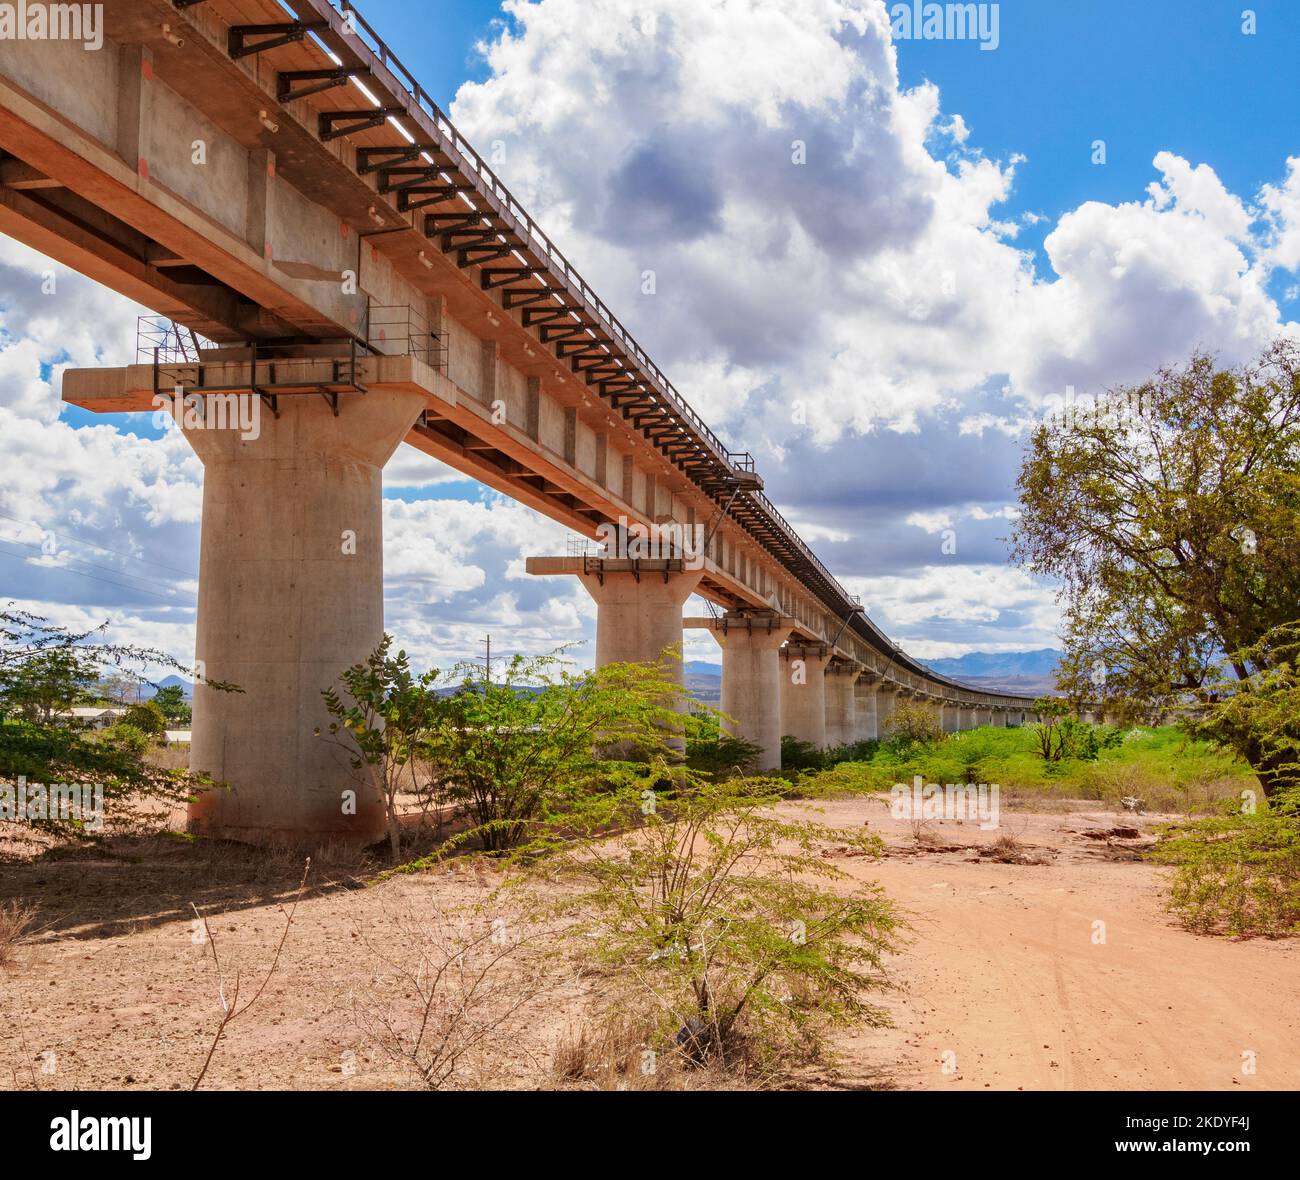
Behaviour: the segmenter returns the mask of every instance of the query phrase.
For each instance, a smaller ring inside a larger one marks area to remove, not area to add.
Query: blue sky
[[[1300,54],[1300,5],[1292,0],[1252,0],[1256,33],[1243,34],[1243,0],[1001,0],[998,49],[986,52],[970,41],[918,40],[898,41],[900,77],[905,86],[931,81],[941,86],[945,109],[962,114],[975,140],[991,157],[1027,156],[1027,165],[1018,174],[1012,206],[1045,215],[1046,221],[1025,231],[1025,243],[1038,243],[1060,214],[1088,199],[1112,202],[1130,199],[1150,182],[1152,158],[1167,149],[1194,161],[1211,161],[1228,188],[1243,193],[1277,177],[1278,162],[1300,150],[1300,90],[1294,73]],[[446,110],[465,81],[482,81],[490,72],[478,46],[501,22],[514,26],[496,0],[414,3],[409,0],[365,0],[361,11]],[[1094,140],[1107,141],[1106,164],[1092,163]]]
[[[1053,591],[1006,564],[1019,455],[1026,428],[1069,386],[1094,393],[1206,348],[1241,361],[1279,333],[1300,333],[1300,90],[1295,83],[1300,3],[1256,0],[1254,34],[1243,32],[1244,0],[1093,2],[1002,0],[996,51],[971,40],[892,40],[880,0],[540,0],[507,17],[492,0],[360,0],[363,14],[480,149],[503,143],[502,177],[726,441],[755,453],[773,499],[883,628],[922,658],[1050,647],[1058,624]],[[131,359],[135,308],[77,275],[61,276],[57,301],[34,295],[45,261],[0,238],[0,523],[0,594],[74,624],[111,618],[122,636],[186,654],[193,641],[193,569],[202,469],[183,442],[140,416],[94,417],[59,405],[56,364],[121,364]],[[385,470],[388,626],[426,663],[460,659],[490,629],[501,645],[537,650],[593,634],[594,608],[578,587],[521,576],[523,556],[564,549],[564,531],[405,448]],[[56,556],[35,556],[45,535],[59,538]],[[659,278],[653,299],[640,292],[647,267]],[[704,636],[689,657],[718,659]],[[1093,163],[1094,140],[1105,140],[1105,164]],[[806,144],[807,160],[794,167],[793,144]]]

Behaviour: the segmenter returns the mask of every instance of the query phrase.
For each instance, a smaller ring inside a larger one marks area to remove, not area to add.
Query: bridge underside
[[[262,412],[257,437],[211,430],[215,409],[184,429],[206,468],[196,657],[207,679],[240,683],[243,695],[197,689],[193,763],[233,788],[204,798],[193,817],[206,830],[245,839],[372,838],[383,828],[377,796],[315,730],[325,724],[319,691],[372,649],[382,634],[381,466],[402,441],[592,539],[605,527],[675,530],[703,538],[700,553],[646,563],[606,552],[529,561],[531,572],[579,577],[598,603],[597,659],[653,659],[683,636],[682,604],[693,591],[720,611],[700,621],[723,645],[723,707],[769,767],[778,765],[782,733],[830,746],[880,734],[899,698],[917,697],[939,708],[945,728],[1023,719],[1031,701],[982,693],[929,672],[876,629],[765,496],[750,457],[727,450],[365,22],[321,0],[259,0],[116,0],[105,7],[107,42],[97,54],[74,43],[0,41],[0,230],[166,316],[169,331],[131,367],[66,373],[64,400],[98,413],[150,411],[173,392],[210,408],[233,395],[251,399]]]

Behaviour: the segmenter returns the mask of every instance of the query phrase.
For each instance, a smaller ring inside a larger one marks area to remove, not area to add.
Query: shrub
[[[1276,936],[1300,930],[1300,807],[1294,798],[1254,811],[1244,810],[1167,827],[1163,843],[1150,856],[1159,862],[1175,865],[1168,905],[1190,929],[1241,936],[1259,935]]]
[[[781,739],[781,755],[782,769],[784,773],[821,770],[827,766],[827,752],[818,748],[811,743],[790,735],[784,735]]]
[[[752,772],[756,767],[760,751],[758,746],[722,730],[717,715],[703,713],[699,715],[700,725],[699,731],[690,735],[686,743],[686,762],[693,769],[715,775],[721,775]]]
[[[885,720],[884,727],[892,743],[904,748],[916,745],[932,745],[943,741],[946,736],[937,710],[921,701],[913,700],[904,700],[897,703],[893,711]]]
[[[15,948],[24,936],[28,934],[35,922],[37,911],[34,906],[15,900],[7,903],[0,903],[0,967],[9,967],[15,960]]]
[[[123,825],[140,825],[189,800],[196,786],[209,784],[209,780],[152,765],[144,759],[151,743],[148,736],[129,726],[120,724],[94,734],[53,725],[11,721],[0,724],[0,779],[28,778],[29,782],[102,785],[106,813]],[[96,833],[81,820],[51,817],[27,821],[34,827],[70,838],[92,838]]]
[[[440,702],[422,748],[428,761],[428,790],[464,807],[472,826],[452,840],[454,846],[473,840],[490,852],[504,852],[524,842],[547,816],[563,810],[569,801],[602,792],[617,782],[634,782],[641,791],[672,781],[672,768],[683,761],[677,743],[691,744],[708,721],[708,712],[678,712],[675,706],[685,701],[685,692],[672,677],[666,661],[678,657],[670,651],[656,664],[613,663],[589,673],[572,673],[559,654],[511,658],[500,679],[483,680],[480,665],[461,665],[461,688]]]
[[[793,1055],[811,1055],[823,1049],[826,1029],[837,1024],[883,1024],[886,1018],[864,998],[882,984],[881,955],[892,946],[899,921],[876,885],[842,890],[848,876],[820,853],[830,845],[878,856],[881,841],[861,828],[836,829],[811,819],[787,817],[775,811],[786,785],[776,779],[740,778],[714,782],[682,770],[672,789],[650,800],[632,784],[575,802],[565,814],[553,817],[553,831],[525,850],[534,870],[567,886],[558,908],[586,937],[615,980],[613,1012],[649,1016],[654,1025],[646,1034],[650,1051],[729,1070],[768,1070]],[[822,787],[810,778],[805,792],[816,797],[844,784]]]

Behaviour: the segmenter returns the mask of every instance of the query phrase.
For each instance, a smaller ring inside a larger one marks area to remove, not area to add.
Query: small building
[[[116,723],[124,715],[125,709],[109,706],[77,706],[65,711],[61,716],[70,719],[76,724],[89,729],[104,729]]]
[[[164,746],[190,745],[191,741],[191,730],[165,730],[160,743]]]

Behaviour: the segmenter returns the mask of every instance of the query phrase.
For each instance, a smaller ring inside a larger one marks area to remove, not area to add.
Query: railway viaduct
[[[823,747],[876,736],[900,699],[930,701],[948,730],[1025,721],[1033,701],[980,691],[931,672],[881,634],[768,499],[751,457],[726,448],[357,12],[341,0],[110,0],[98,49],[66,27],[57,39],[0,40],[0,231],[158,312],[156,333],[137,365],[65,373],[63,400],[98,413],[149,411],[177,391],[194,411],[181,425],[204,465],[192,765],[231,787],[206,793],[191,807],[192,824],[215,835],[261,842],[327,836],[371,840],[383,831],[382,801],[365,796],[353,812],[339,800],[358,786],[336,751],[313,734],[324,719],[320,690],[374,648],[383,630],[381,467],[403,441],[590,538],[654,535],[697,539],[646,557],[617,545],[527,561],[530,574],[578,577],[598,604],[596,662],[655,659],[689,627],[709,629],[722,647],[724,712],[775,768],[783,732]],[[233,395],[261,411],[256,438],[213,420]],[[709,615],[683,619],[683,606],[693,593],[709,604]],[[239,684],[241,693],[216,692],[203,679]]]

